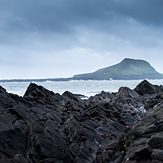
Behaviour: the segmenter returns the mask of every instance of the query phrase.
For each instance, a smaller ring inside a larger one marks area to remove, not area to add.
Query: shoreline
[[[135,79],[131,78],[127,79],[107,79],[109,80],[103,79],[98,79],[100,80],[96,79],[76,79],[72,77],[68,78],[50,78],[34,79],[0,79],[0,81],[1,83],[6,82],[54,82],[52,81],[57,82],[72,81],[135,81],[150,80],[163,80],[163,78],[143,78]]]

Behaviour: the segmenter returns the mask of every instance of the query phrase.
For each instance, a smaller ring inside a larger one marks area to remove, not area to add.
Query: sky
[[[92,72],[98,69],[112,65],[119,62],[125,58],[143,59],[149,61],[156,69],[158,71],[163,73],[163,53],[163,0],[0,0],[0,79],[33,78],[45,78],[70,77],[76,74],[88,72]]]

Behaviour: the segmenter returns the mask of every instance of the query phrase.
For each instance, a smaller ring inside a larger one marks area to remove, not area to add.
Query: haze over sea
[[[116,92],[122,86],[128,87],[132,89],[135,88],[136,85],[142,81],[140,80],[104,80],[100,81],[94,80],[90,80],[86,81],[82,80],[72,80],[70,81],[53,81],[39,82],[35,82],[36,84],[41,85],[50,90],[56,93],[60,93],[61,94],[65,92],[65,91],[69,91],[76,94],[82,94],[89,97],[90,96],[92,96],[101,92],[102,90],[108,92]],[[0,82],[0,85],[5,88],[8,92],[17,94],[21,96],[24,94],[30,82]],[[152,84],[161,85],[163,84],[163,80],[147,80],[150,81]]]

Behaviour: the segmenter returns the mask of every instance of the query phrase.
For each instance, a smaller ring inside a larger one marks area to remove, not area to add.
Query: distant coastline
[[[41,79],[1,79],[0,82],[39,82],[54,81],[69,81],[74,79],[72,78],[45,78]]]
[[[0,82],[37,82],[56,81],[61,81],[80,80],[132,80],[157,79],[163,79],[163,74],[160,73],[156,71],[154,67],[151,66],[146,60],[135,59],[126,58],[119,63],[112,66],[97,70],[97,71],[90,73],[80,74],[72,76],[74,77],[60,78],[52,78],[34,79],[1,79]]]

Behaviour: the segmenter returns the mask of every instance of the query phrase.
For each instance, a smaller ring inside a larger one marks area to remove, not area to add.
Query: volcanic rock
[[[31,83],[23,97],[18,96],[7,92],[4,88],[0,87],[0,162],[29,163],[99,163],[114,162],[116,163],[139,162],[143,161],[151,163],[155,161],[159,162],[163,160],[162,156],[163,144],[163,116],[162,91],[160,86],[154,86],[144,80],[134,91],[126,87],[121,87],[117,93],[109,93],[103,91],[99,94],[84,100],[83,100],[78,96],[67,91],[61,95],[48,90],[41,86]],[[144,109],[149,106],[149,110]],[[150,96],[143,97],[145,94]]]

